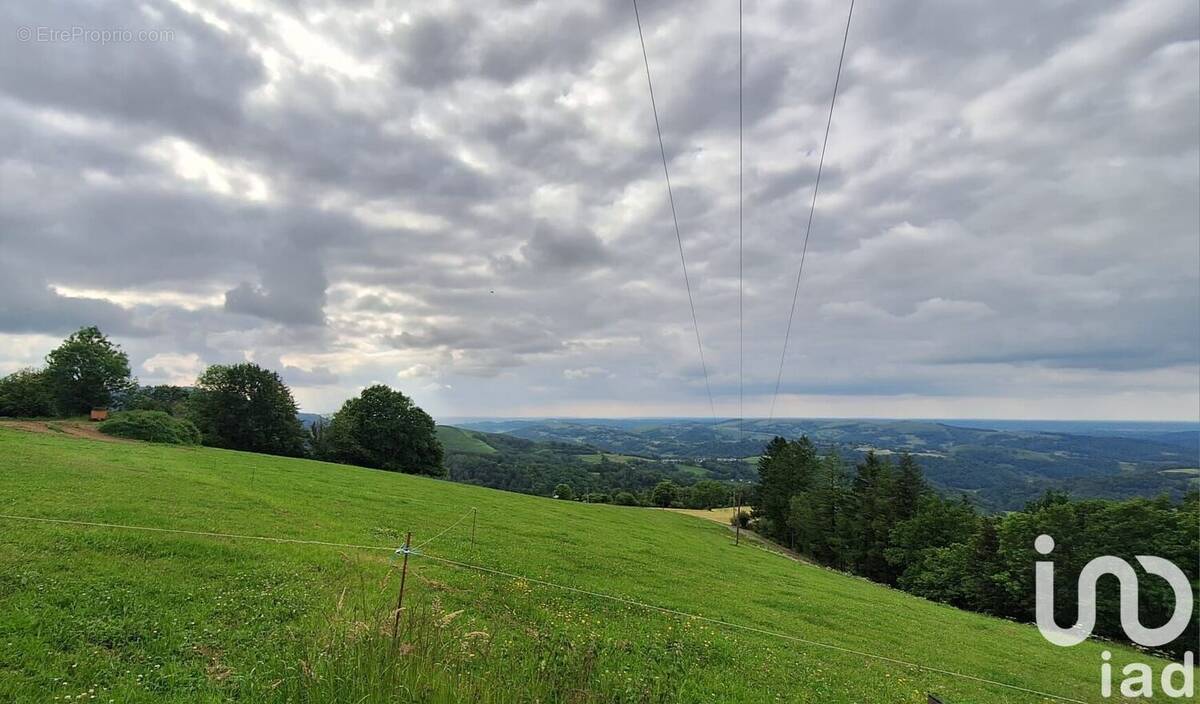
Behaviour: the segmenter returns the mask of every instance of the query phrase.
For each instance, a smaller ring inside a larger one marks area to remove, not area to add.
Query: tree
[[[331,420],[328,430],[335,460],[355,465],[414,474],[441,476],[445,473],[443,465],[443,449],[437,438],[434,420],[401,392],[382,385],[374,385],[363,390],[358,397],[347,400]]]
[[[251,363],[231,365],[212,365],[199,378],[193,395],[187,404],[189,417],[201,431],[204,444],[223,448],[290,456],[304,455],[304,431],[297,417],[297,406],[289,390],[277,373]]]
[[[81,328],[71,335],[57,348],[47,355],[46,379],[54,399],[57,413],[61,415],[75,415],[88,413],[92,408],[111,406],[115,395],[129,388],[132,383],[128,356],[95,326]]]
[[[624,506],[635,506],[639,505],[637,497],[632,493],[628,491],[620,491],[614,496],[613,503]]]
[[[882,460],[873,452],[868,452],[864,460],[856,466],[856,474],[851,484],[849,495],[849,518],[843,525],[846,564],[854,571],[870,579],[886,583],[893,583],[898,573],[885,557],[889,542],[889,535],[893,522],[893,515],[890,500],[893,495],[893,472],[890,463]]]
[[[123,410],[161,411],[174,416],[184,416],[184,407],[192,393],[192,389],[180,386],[166,385],[140,386],[131,390],[121,403]]]
[[[970,599],[970,605],[972,609],[999,616],[1006,616],[1011,612],[1008,607],[1010,582],[1006,568],[999,556],[1000,541],[997,529],[997,519],[984,518],[979,521],[979,527],[969,543],[971,555],[967,568],[968,573],[964,582],[964,587]]]
[[[946,499],[934,494],[923,496],[919,507],[910,518],[897,522],[890,532],[885,557],[895,567],[895,572],[907,575],[913,569],[920,569],[920,564],[929,551],[968,542],[975,532],[979,520],[973,507],[967,501]],[[905,577],[901,576],[901,585]]]
[[[841,567],[843,562],[839,526],[848,519],[844,512],[847,499],[846,479],[841,459],[834,451],[819,462],[818,470],[811,479],[809,489],[793,497],[790,516],[791,528],[796,536],[798,550],[826,564]]]
[[[665,508],[671,506],[675,501],[677,494],[677,486],[669,480],[665,480],[658,483],[654,488],[651,495],[651,500],[654,505]]]
[[[561,483],[555,487],[554,494],[554,498],[569,501],[574,500],[575,496],[574,491],[569,484]]]
[[[913,517],[916,513],[922,496],[927,493],[928,489],[921,470],[914,458],[907,452],[901,455],[896,474],[893,490],[894,494],[892,504],[895,521],[903,521]]]
[[[0,416],[19,417],[35,417],[52,415],[54,411],[53,398],[44,372],[31,369],[21,369],[0,379]]]
[[[329,430],[330,422],[325,418],[317,418],[308,429],[308,435],[307,442],[309,455],[316,459],[334,461],[335,457],[335,451]]]
[[[754,505],[754,513],[763,529],[769,536],[791,548],[796,548],[796,535],[793,522],[792,499],[808,489],[819,465],[816,449],[806,436],[792,443],[777,437],[770,442],[759,462],[759,483]]]
[[[698,481],[692,488],[691,503],[694,507],[707,510],[727,505],[730,493],[724,484],[710,479]]]

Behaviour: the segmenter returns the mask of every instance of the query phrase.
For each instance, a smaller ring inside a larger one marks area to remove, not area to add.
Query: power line
[[[643,56],[648,88],[660,151],[668,196],[679,252],[685,285],[694,328],[697,346],[705,382],[705,386],[713,419],[714,455],[716,448],[716,430],[717,416],[701,340],[701,335],[688,274],[684,250],[669,173],[668,163],[653,88],[647,53],[637,0],[633,0],[633,4],[641,48]]]
[[[738,174],[739,178],[738,201],[738,312],[739,316],[738,339],[739,380],[738,401],[738,442],[744,441],[744,351],[743,347],[744,333],[743,282],[743,246],[744,168],[743,149],[744,141],[743,118],[743,13],[742,0],[738,2],[738,113],[739,121],[738,144]]]
[[[458,567],[496,575],[633,606],[683,618],[691,619],[845,653],[1018,691],[1074,704],[1089,704],[1082,701],[992,680],[835,645],[756,627],[690,613],[627,598],[560,584],[484,566],[459,561],[426,553],[415,552],[415,548],[403,550],[409,555],[414,555]],[[57,519],[5,514],[0,514],[0,519],[29,522],[127,530],[218,538],[250,540],[275,543],[312,545],[343,548],[397,552],[394,547],[344,543],[253,535],[94,522],[69,519]],[[434,537],[438,537],[463,520],[461,519]],[[428,544],[432,538],[420,544]]]
[[[854,0],[850,0],[849,9],[835,79],[819,161],[803,244],[799,267],[786,329],[776,382],[767,420],[773,419],[775,408],[779,393],[794,316],[813,220],[835,104],[838,91],[854,6]]]

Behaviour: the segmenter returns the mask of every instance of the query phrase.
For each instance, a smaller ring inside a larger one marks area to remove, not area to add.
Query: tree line
[[[172,442],[196,440],[208,446],[286,456],[305,457],[387,470],[439,476],[444,475],[443,454],[432,418],[403,393],[383,385],[372,385],[344,403],[336,414],[307,430],[301,422],[293,395],[278,373],[249,362],[209,366],[191,386],[140,386],[132,375],[127,354],[94,326],[78,329],[47,355],[44,369],[22,369],[0,379],[0,417],[74,417],[100,407],[117,411],[100,429],[134,438]]]
[[[568,483],[560,483],[555,486],[552,497],[561,500],[574,500],[595,503],[611,503],[628,506],[652,506],[662,508],[682,508],[704,510],[729,506],[735,499],[737,488],[716,480],[703,479],[689,485],[680,485],[669,479],[661,479],[650,488],[640,490],[620,489],[611,494],[603,491],[579,493]]]
[[[495,451],[488,454],[447,448],[445,463],[451,480],[497,489],[595,503],[613,503],[632,506],[671,505],[689,508],[705,509],[731,505],[733,489],[737,483],[697,477],[694,468],[675,462],[664,462],[641,458],[624,458],[616,462],[593,447],[576,443],[535,441],[504,434],[482,434],[464,431],[476,435]],[[655,500],[655,490],[662,486]]]
[[[1168,499],[1072,500],[1062,492],[1049,492],[1020,511],[983,516],[966,497],[943,497],[929,487],[917,462],[909,454],[900,455],[897,464],[873,452],[848,470],[835,452],[821,453],[806,437],[792,442],[778,437],[769,443],[759,463],[760,480],[751,499],[754,530],[820,563],[956,607],[1029,623],[1034,618],[1035,562],[1053,559],[1056,573],[1055,600],[1059,623],[1076,623],[1077,578],[1087,561],[1106,554],[1133,561],[1135,555],[1155,555],[1173,561],[1190,577],[1194,592],[1200,592],[1196,556],[1200,551],[1200,492],[1193,490],[1180,503]],[[1168,621],[1174,608],[1174,594],[1164,581],[1149,578],[1141,583],[1139,606],[1141,623],[1159,625]],[[1122,641],[1119,585],[1114,579],[1099,581],[1096,635]],[[1177,658],[1200,638],[1195,618],[1187,630],[1163,650]],[[1061,548],[1048,557],[1036,553],[1033,542],[1041,534],[1050,534]]]

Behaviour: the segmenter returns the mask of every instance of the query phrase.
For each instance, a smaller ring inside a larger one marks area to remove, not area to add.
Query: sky
[[[676,242],[632,4],[623,0],[420,2],[271,0],[65,1],[0,4],[0,374],[36,364],[71,330],[95,323],[126,350],[140,383],[190,384],[207,364],[252,361],[279,371],[305,411],[329,412],[370,383],[401,388],[434,416],[766,416],[771,406],[848,5],[843,1],[744,0],[742,344],[739,340],[738,3],[641,0],[639,6],[713,402],[709,403]],[[1200,9],[1195,1],[1006,3],[987,0],[860,2],[856,5],[775,416],[1200,419]]]

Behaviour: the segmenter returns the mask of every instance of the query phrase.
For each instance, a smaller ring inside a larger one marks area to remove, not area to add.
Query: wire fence
[[[267,536],[144,526],[5,514],[0,514],[0,519],[23,522],[136,531],[241,540],[250,540],[280,544],[292,544],[390,552],[394,555],[403,553],[459,568],[516,580],[660,613],[765,636],[905,667],[1072,704],[1090,704],[1085,701],[955,671],[912,662],[889,656],[877,654],[749,625],[670,608],[629,598],[557,583],[495,568],[416,551],[418,547],[427,545],[459,525],[477,510],[473,508],[434,536],[411,548],[347,543]]]
[[[455,527],[459,525],[469,517],[475,515],[477,509],[473,508],[464,514],[457,520],[432,537],[425,540],[411,547],[410,550],[415,551],[432,542],[444,535]]]

